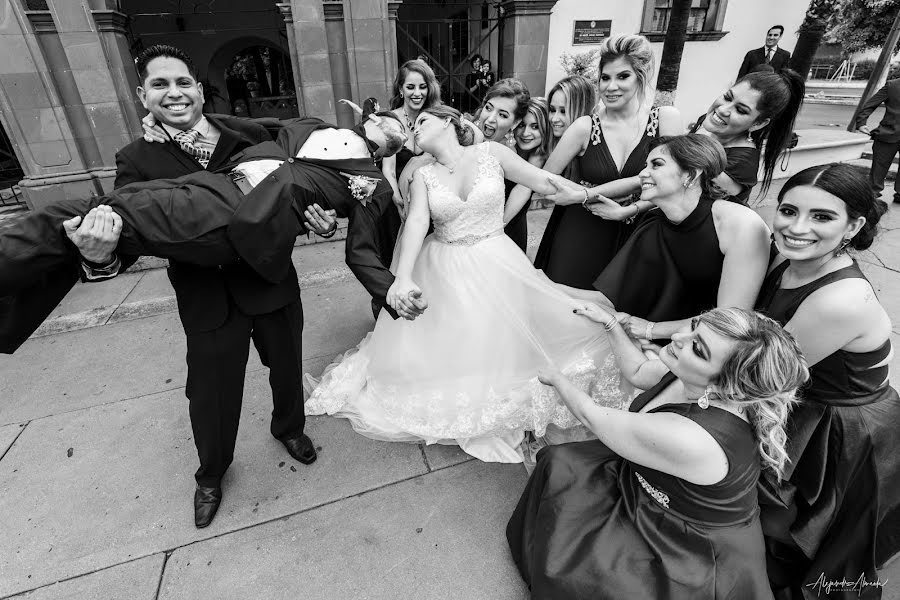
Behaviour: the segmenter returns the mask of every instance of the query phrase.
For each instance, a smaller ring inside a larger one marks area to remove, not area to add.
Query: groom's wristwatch
[[[118,275],[121,265],[121,259],[114,253],[111,260],[106,263],[95,263],[82,258],[81,263],[81,267],[87,281],[98,281],[112,278]]]

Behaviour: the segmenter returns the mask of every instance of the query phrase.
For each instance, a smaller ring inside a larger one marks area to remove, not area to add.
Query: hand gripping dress
[[[381,314],[373,331],[357,346],[326,368],[320,383],[307,376],[307,414],[327,414],[348,418],[357,432],[375,440],[459,444],[462,449],[483,461],[522,462],[518,445],[527,429],[542,435],[549,422],[565,428],[579,424],[551,388],[541,385],[535,377],[541,368],[555,364],[592,396],[616,407],[625,401],[604,328],[572,312],[580,304],[554,286],[503,232],[504,186],[502,169],[486,143],[478,147],[478,174],[466,199],[458,197],[435,178],[433,165],[422,167],[435,232],[425,239],[412,273],[428,302],[428,309],[414,321],[394,320]]]
[[[628,461],[597,440],[546,447],[539,452],[537,465],[507,526],[507,538],[513,557],[535,600],[619,600],[623,599],[708,600],[752,600],[773,598],[767,580],[763,537],[760,525],[756,488],[761,466],[755,436],[749,424],[730,412],[712,406],[705,410],[694,404],[665,404],[650,412],[670,412],[686,417],[704,428],[722,448],[729,462],[725,478],[714,485],[698,485]],[[628,410],[637,413],[676,379],[669,373],[655,386],[637,397]]]

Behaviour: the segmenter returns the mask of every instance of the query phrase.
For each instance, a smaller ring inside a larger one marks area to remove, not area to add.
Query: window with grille
[[[692,0],[689,15],[687,31],[689,39],[716,39],[725,33],[721,32],[727,0]],[[655,41],[657,37],[666,34],[672,9],[673,0],[645,0],[642,33]],[[713,38],[709,34],[717,34]]]

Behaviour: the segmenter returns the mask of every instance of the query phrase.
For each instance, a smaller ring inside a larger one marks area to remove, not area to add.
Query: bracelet
[[[640,213],[640,207],[635,203],[630,206],[634,206],[636,210],[634,214],[624,219],[624,223],[627,224],[632,224],[639,215]]]
[[[619,322],[615,316],[612,316],[610,320],[606,323],[604,323],[604,327],[605,331],[609,332],[616,327],[619,323]]]
[[[582,202],[582,206],[586,208],[587,203],[589,199],[589,195],[588,190],[587,188],[583,188],[583,189],[585,196],[584,200]]]
[[[650,322],[648,320],[645,333],[645,338],[649,341],[653,339],[652,336],[652,330],[655,324],[656,323]]]
[[[336,234],[338,227],[337,221],[335,221],[334,224],[333,228],[329,231],[322,234],[319,234],[320,237],[324,239],[328,239],[332,237]]]

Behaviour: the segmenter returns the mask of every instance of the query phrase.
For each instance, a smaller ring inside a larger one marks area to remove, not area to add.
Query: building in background
[[[98,194],[110,189],[115,176],[115,151],[139,135],[142,110],[134,91],[138,83],[133,61],[142,48],[161,42],[181,47],[195,59],[206,94],[206,111],[252,116],[316,116],[345,126],[354,123],[354,115],[337,100],[376,97],[386,106],[396,68],[405,60],[421,57],[432,65],[441,83],[445,102],[461,107],[471,104],[464,85],[471,57],[477,53],[490,60],[497,77],[520,77],[537,96],[563,76],[560,55],[592,49],[603,39],[589,23],[608,21],[611,34],[642,32],[655,35],[659,52],[670,0],[287,0],[9,0],[0,4],[0,182],[2,188],[21,178],[19,198],[31,206],[66,196]],[[805,3],[776,0],[694,0],[692,30],[685,48],[677,104],[687,116],[702,111],[731,80],[746,50],[761,45],[765,30],[777,21],[785,26],[784,46],[792,48]],[[9,199],[0,189],[0,204]]]

